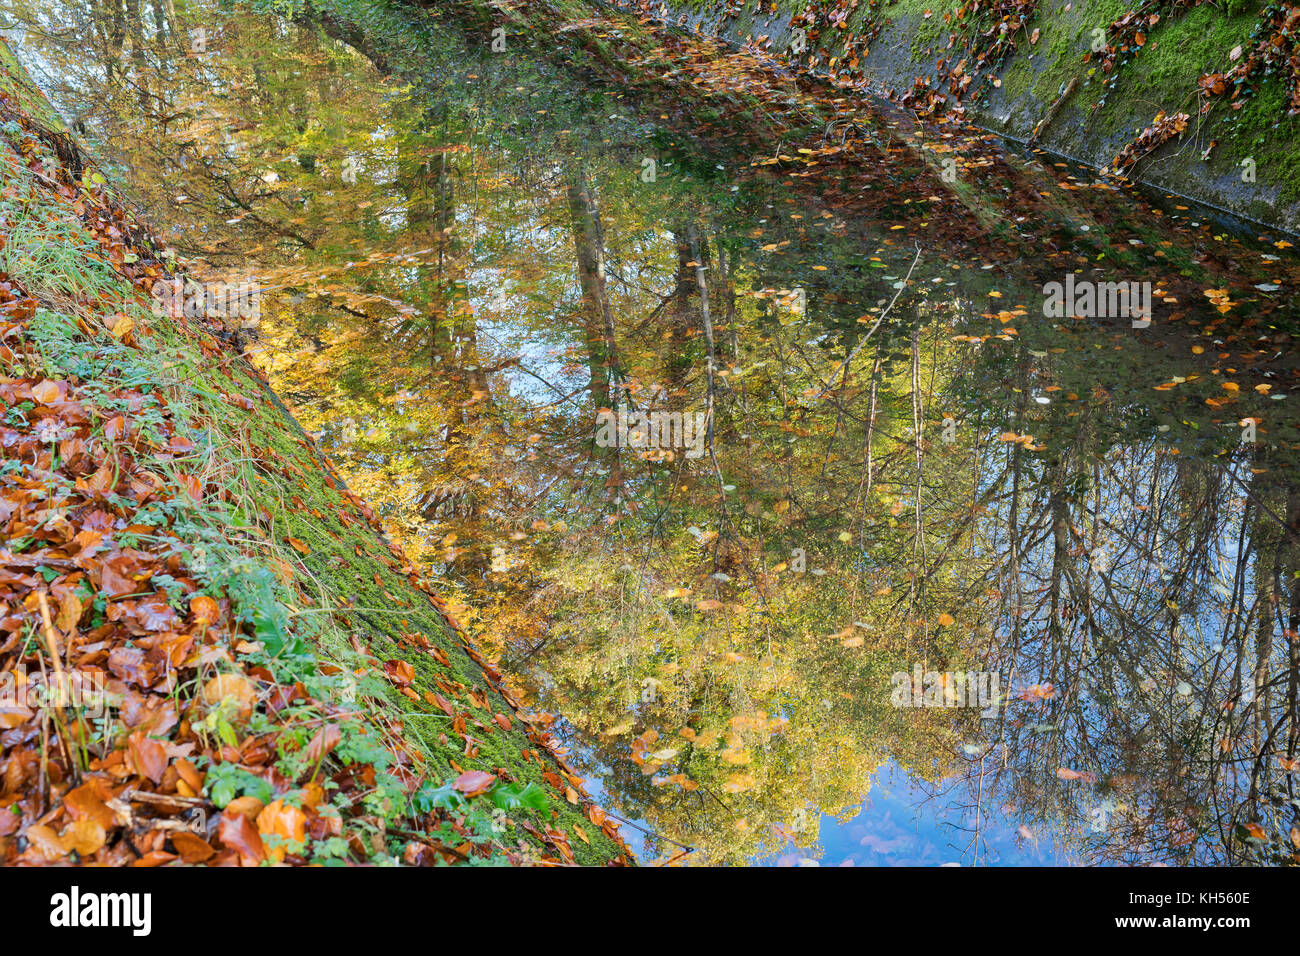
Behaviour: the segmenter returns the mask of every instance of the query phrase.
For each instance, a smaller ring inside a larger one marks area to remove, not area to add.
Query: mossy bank
[[[186,275],[76,141],[9,50],[0,46],[0,518],[7,534],[0,565],[0,861],[19,864],[156,865],[626,863],[630,858],[611,820],[589,801],[544,724],[521,711],[497,672],[461,634],[440,605],[436,590],[386,538],[372,510],[352,493],[238,348],[238,329],[183,306],[159,310],[155,287]],[[51,675],[95,691],[48,707]]]
[[[1300,117],[1287,115],[1295,80],[1285,69],[1263,68],[1246,95],[1211,97],[1201,77],[1227,74],[1250,59],[1252,49],[1269,37],[1269,16],[1276,24],[1290,7],[1258,0],[1146,0],[1041,0],[1037,2],[959,2],[955,0],[850,0],[842,3],[796,0],[755,3],[742,0],[677,0],[666,3],[611,0],[612,6],[665,18],[678,26],[753,45],[804,72],[827,75],[871,93],[903,95],[919,82],[966,107],[966,118],[1003,135],[1097,168],[1106,168],[1158,118],[1187,114],[1186,129],[1147,152],[1151,141],[1143,143],[1140,161],[1125,170],[1128,177],[1183,197],[1292,232],[1300,230]],[[1278,34],[1293,43],[1289,30]]]

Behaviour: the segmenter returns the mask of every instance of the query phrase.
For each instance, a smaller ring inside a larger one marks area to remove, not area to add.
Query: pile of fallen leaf
[[[1039,0],[967,0],[953,12],[944,14],[944,21],[953,26],[955,31],[949,36],[948,49],[957,48],[963,55],[956,63],[956,53],[940,59],[937,64],[937,69],[958,102],[977,98],[982,89],[978,85],[972,95],[970,89],[974,78],[985,70],[989,82],[999,83],[992,75],[1017,48],[1017,36],[1023,32],[1036,11]],[[1039,34],[1037,30],[1027,37],[1032,45],[1037,43]]]
[[[255,766],[254,747],[268,754],[275,741],[264,738],[240,749],[203,741],[195,730],[210,708],[229,701],[231,720],[245,722],[259,705],[272,715],[306,697],[301,686],[279,686],[270,673],[228,671],[201,679],[247,638],[232,616],[231,603],[204,594],[169,542],[171,530],[139,515],[151,505],[205,492],[188,468],[195,444],[177,432],[165,398],[160,427],[147,437],[129,418],[148,401],[138,387],[116,387],[90,404],[83,381],[22,376],[0,380],[0,442],[6,462],[23,462],[25,469],[5,471],[0,497],[6,544],[0,552],[0,670],[9,678],[0,715],[3,778],[0,788],[0,851],[6,864],[91,861],[111,865],[155,865],[175,860],[224,863],[286,858],[283,847],[266,848],[262,835],[276,834],[297,842],[341,833],[341,819],[317,813],[325,795],[320,783],[303,781],[301,807],[279,799],[254,807],[251,797],[206,820],[197,755]],[[6,275],[0,278],[0,348],[9,367],[40,367],[27,327],[41,304]],[[90,210],[69,184],[58,185],[63,199],[80,204],[109,246],[121,245],[120,210]],[[338,739],[324,720],[306,748],[310,756],[324,759]],[[130,345],[137,333],[112,314],[102,316],[105,330]],[[156,581],[165,576],[187,596],[187,609],[179,611]],[[120,402],[127,412],[105,417],[103,397]],[[97,727],[98,715],[119,713],[121,726]],[[186,700],[177,690],[198,680],[202,691]],[[180,466],[178,483],[162,477],[167,463]],[[101,614],[94,613],[93,595],[107,597]],[[334,705],[314,701],[328,719]],[[34,137],[19,147],[35,156]]]
[[[1155,27],[1163,18],[1182,13],[1202,4],[1207,0],[1145,0],[1134,10],[1130,10],[1109,24],[1106,30],[1107,42],[1105,48],[1097,54],[1102,71],[1109,76],[1108,86],[1112,86],[1117,78],[1113,75],[1122,56],[1133,55],[1146,45],[1148,31]],[[1090,63],[1093,54],[1088,52],[1083,59]]]
[[[1113,161],[1114,170],[1121,171],[1129,169],[1141,159],[1168,141],[1180,135],[1186,130],[1189,118],[1188,113],[1180,113],[1170,116],[1163,111],[1159,111],[1149,126],[1143,129],[1133,141],[1125,145]]]
[[[1200,112],[1204,114],[1212,108],[1216,98],[1231,92],[1232,110],[1240,110],[1265,76],[1277,75],[1285,85],[1289,117],[1300,114],[1300,3],[1276,3],[1266,9],[1254,31],[1243,59],[1241,45],[1229,53],[1230,60],[1242,60],[1230,71],[1204,74],[1200,79],[1199,84],[1203,100]]]
[[[400,721],[314,688],[329,686],[271,656],[254,611],[202,580],[176,516],[201,511],[221,515],[231,492],[208,479],[207,454],[193,442],[169,393],[111,373],[84,382],[74,374],[49,377],[34,326],[42,311],[69,314],[100,360],[125,348],[152,355],[148,315],[101,295],[53,303],[7,273],[0,276],[0,515],[5,542],[0,551],[0,863],[9,864],[91,863],[109,865],[310,863],[324,846],[332,863],[398,857],[412,864],[463,862],[479,856],[526,862],[520,851],[476,832],[470,808],[498,793],[520,804],[509,772],[462,768],[438,790],[417,767],[425,758],[405,741]],[[15,182],[37,182],[41,201],[80,222],[98,246],[92,254],[146,298],[155,281],[169,276],[157,243],[67,137],[35,123],[16,98],[0,90],[0,116],[10,148],[3,197],[27,201]],[[545,780],[614,842],[617,863],[630,859],[612,820],[580,796],[580,781],[545,728],[516,711],[494,716],[502,731],[521,721]],[[574,863],[567,835],[539,817],[519,820],[539,848],[535,863]],[[215,367],[243,362],[204,328],[167,317]],[[491,689],[515,707],[498,673],[467,646]],[[378,529],[375,513],[348,492],[339,492],[359,519]],[[242,395],[221,393],[220,408],[250,412],[254,403]],[[402,801],[376,801],[382,777],[400,785]],[[392,683],[401,685],[403,661],[382,665]],[[402,553],[390,546],[392,568],[412,569]],[[460,722],[468,716],[443,698],[438,705]]]

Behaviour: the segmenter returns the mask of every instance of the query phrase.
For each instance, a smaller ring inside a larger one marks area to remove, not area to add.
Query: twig
[[[37,597],[43,622],[45,637],[53,665],[56,687],[54,705],[61,746],[71,774],[74,780],[79,783],[81,779],[79,766],[73,756],[71,738],[67,725],[63,702],[64,695],[68,688],[62,664],[59,643],[51,618],[45,592],[39,590]]]
[[[846,357],[841,368],[846,374],[852,360],[860,348],[869,340],[892,309],[900,295],[907,288],[907,282],[920,258],[921,250],[919,244],[916,248],[916,253],[907,273],[896,291],[894,296],[868,332],[854,347]],[[830,392],[834,386],[834,381],[839,370],[828,378],[829,383],[818,397],[820,399]]]

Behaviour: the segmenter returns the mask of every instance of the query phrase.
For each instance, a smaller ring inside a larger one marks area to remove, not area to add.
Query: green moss
[[[6,42],[0,40],[0,88],[19,102],[46,128],[56,132],[66,132],[67,128],[61,116],[57,113],[32,81]]]
[[[1163,19],[1149,35],[1146,45],[1139,52],[1117,61],[1117,86],[1105,94],[1104,102],[1111,108],[1100,110],[1097,129],[1103,134],[1136,133],[1160,111],[1196,113],[1199,77],[1206,72],[1225,69],[1229,65],[1228,52],[1235,46],[1246,42],[1256,22],[1262,0],[1249,0],[1249,9],[1234,16],[1225,16],[1223,11],[1209,4],[1197,7],[1180,17]],[[1142,126],[1131,128],[1134,113],[1142,122]],[[1121,104],[1132,104],[1132,111],[1120,108]]]
[[[1277,197],[1284,202],[1300,201],[1300,151],[1295,146],[1300,133],[1300,120],[1286,116],[1287,104],[1286,93],[1280,78],[1273,76],[1267,78],[1239,111],[1231,111],[1226,104],[1219,107],[1226,135],[1222,137],[1227,147],[1215,152],[1210,167],[1212,172],[1219,174],[1231,171],[1240,174],[1241,161],[1248,157],[1254,160],[1257,182],[1267,190],[1277,189]],[[1254,216],[1267,220],[1272,203],[1261,198]]]
[[[235,381],[250,394],[263,393],[268,400],[251,425],[251,442],[267,452],[258,470],[266,482],[256,501],[271,511],[273,536],[306,572],[302,596],[311,611],[327,611],[331,624],[319,637],[322,654],[349,670],[362,672],[358,690],[379,712],[403,723],[405,737],[419,749],[426,763],[420,770],[434,780],[471,768],[497,772],[503,768],[517,783],[536,783],[549,793],[551,811],[545,825],[566,832],[578,863],[601,864],[618,854],[615,845],[587,820],[581,807],[566,802],[563,791],[547,783],[539,761],[523,758],[524,750],[536,750],[506,700],[489,685],[483,672],[441,614],[390,553],[386,543],[356,511],[338,480],[327,476],[315,452],[261,382],[241,370]],[[406,696],[350,645],[351,634],[381,663],[395,659],[409,663],[416,673],[410,687],[420,700]],[[465,739],[452,728],[453,720],[424,695],[439,694],[466,716],[466,734],[474,739],[477,754],[465,757]],[[446,655],[448,666],[441,665],[421,644],[421,638]],[[512,717],[512,729],[504,730],[492,720],[498,712]],[[306,545],[307,553],[295,554],[290,538]],[[471,692],[489,704],[484,710],[470,702]],[[285,464],[297,473],[289,479],[282,474]],[[574,836],[579,826],[591,843]]]

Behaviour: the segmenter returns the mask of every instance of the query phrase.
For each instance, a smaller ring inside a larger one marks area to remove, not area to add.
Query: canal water
[[[602,12],[528,3],[508,16],[450,4],[434,15],[395,3],[340,3],[324,29],[271,12],[206,2],[157,6],[115,34],[97,4],[49,2],[35,12],[15,3],[25,62],[175,249],[219,280],[255,280],[266,292],[238,336],[303,423],[451,601],[472,634],[552,724],[645,861],[681,864],[964,865],[1279,863],[1296,853],[1300,491],[1296,475],[1295,296],[1300,266],[1286,237],[1117,183],[951,123],[923,125],[889,107],[784,75],[747,56]]]

